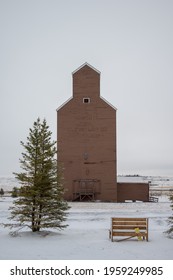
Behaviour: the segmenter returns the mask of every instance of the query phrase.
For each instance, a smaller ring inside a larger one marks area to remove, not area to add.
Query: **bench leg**
[[[109,240],[110,238],[113,243],[113,236],[111,230],[109,230]]]

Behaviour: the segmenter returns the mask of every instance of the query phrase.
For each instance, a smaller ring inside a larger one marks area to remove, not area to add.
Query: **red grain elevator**
[[[83,201],[88,200],[117,202],[117,169],[116,134],[116,109],[100,96],[100,72],[90,65],[86,63],[72,73],[73,81],[73,96],[67,102],[57,109],[57,131],[58,153],[58,163],[62,165],[63,169],[65,193],[64,198],[69,201]]]

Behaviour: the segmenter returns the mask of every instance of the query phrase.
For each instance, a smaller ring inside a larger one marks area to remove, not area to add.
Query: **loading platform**
[[[92,201],[96,200],[97,194],[101,193],[100,192],[100,180],[96,179],[78,179],[73,181],[73,201]]]

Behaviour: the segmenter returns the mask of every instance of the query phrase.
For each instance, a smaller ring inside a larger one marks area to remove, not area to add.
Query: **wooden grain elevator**
[[[100,96],[100,72],[87,63],[86,63],[72,73],[73,81],[73,96],[67,102],[57,109],[57,127],[58,157],[58,163],[62,164],[63,168],[65,193],[64,198],[71,201],[82,201],[89,200],[110,201],[117,202],[117,195],[116,144],[116,109]]]
[[[116,109],[104,99],[100,95],[100,72],[89,64],[85,63],[72,73],[73,81],[73,95],[67,102],[57,109],[57,132],[58,154],[58,164],[62,165],[64,178],[64,188],[65,190],[64,199],[70,201],[94,201],[117,202],[124,202],[127,200],[138,201],[149,201],[149,183],[121,182],[117,182],[117,160],[116,137]]]

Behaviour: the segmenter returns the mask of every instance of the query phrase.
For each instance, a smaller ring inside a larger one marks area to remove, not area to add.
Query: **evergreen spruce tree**
[[[1,198],[4,194],[4,191],[2,187],[0,190],[0,192]]]
[[[9,225],[12,227],[21,227],[26,226],[30,228],[33,232],[37,232],[44,228],[55,228],[62,229],[67,226],[65,223],[68,207],[67,203],[63,199],[64,190],[63,189],[61,168],[57,164],[56,156],[57,152],[56,147],[56,142],[51,140],[51,133],[45,119],[41,122],[39,118],[34,122],[32,130],[30,129],[26,144],[20,142],[24,149],[24,151],[20,160],[21,167],[23,171],[22,173],[14,173],[16,178],[20,184],[20,187],[18,193],[18,198],[14,200],[14,205],[10,207],[11,213],[10,219],[15,221],[15,223]]]
[[[171,238],[173,238],[173,215],[169,217],[168,220],[169,228],[166,232],[167,235]],[[170,205],[173,211],[173,194],[171,194],[170,197],[171,205]]]
[[[17,187],[13,187],[12,191],[11,192],[11,196],[14,198],[18,197],[18,193],[19,191]]]

